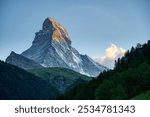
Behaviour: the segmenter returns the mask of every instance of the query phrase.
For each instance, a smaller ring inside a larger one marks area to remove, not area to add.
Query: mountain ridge
[[[32,69],[36,67],[37,68],[43,68],[41,65],[32,60],[20,55],[15,53],[15,52],[12,51],[8,57],[6,59],[7,63],[11,63],[12,65],[16,65],[17,62],[17,66],[24,69]]]

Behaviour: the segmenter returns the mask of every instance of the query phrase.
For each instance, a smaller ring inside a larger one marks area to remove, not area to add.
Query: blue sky
[[[89,55],[91,57],[100,57],[105,55],[107,48],[111,47],[111,44],[115,44],[118,48],[122,48],[126,50],[131,48],[131,46],[136,45],[139,41],[139,43],[143,43],[150,39],[150,0],[1,0],[0,3],[0,59],[3,60],[9,55],[11,51],[15,51],[16,53],[20,53],[30,47],[34,38],[36,32],[37,32],[42,28],[42,24],[45,18],[50,17],[54,18],[57,21],[64,27],[66,28],[69,34],[72,41],[72,46],[76,48],[80,53]]]

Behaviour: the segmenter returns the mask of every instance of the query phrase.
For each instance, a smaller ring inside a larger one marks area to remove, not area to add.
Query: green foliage
[[[147,93],[142,93],[142,94],[135,96],[137,97],[132,98],[132,100],[150,100],[150,91],[145,92]]]
[[[55,99],[56,95],[58,94],[56,89],[48,83],[40,78],[32,74],[27,72],[24,70],[12,65],[8,64],[4,62],[0,61],[0,99],[35,99]]]
[[[60,97],[59,95],[58,99],[62,99],[63,98],[62,94],[64,94],[64,93],[69,91],[75,87],[77,85],[82,84],[86,82],[87,82],[93,78],[86,76],[74,71],[69,69],[63,68],[53,67],[55,68],[48,68],[36,69],[32,69],[28,71],[32,73],[33,73],[39,77],[41,77],[41,78],[49,83],[59,91]]]
[[[95,92],[95,98],[98,99],[129,99],[149,89],[150,89],[150,65],[143,63],[138,68],[134,69],[131,68],[119,73],[114,74],[114,75],[109,77],[105,80],[104,80],[102,84],[101,83]],[[107,96],[109,97],[104,97]],[[105,92],[106,91],[108,92]]]

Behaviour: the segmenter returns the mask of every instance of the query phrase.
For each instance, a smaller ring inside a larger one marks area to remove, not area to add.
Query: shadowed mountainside
[[[24,70],[12,65],[6,63],[2,61],[0,61],[0,99],[9,99],[14,100],[19,99],[24,100],[45,99],[56,99],[54,98],[58,95],[58,91],[52,86],[47,82],[36,76]]]

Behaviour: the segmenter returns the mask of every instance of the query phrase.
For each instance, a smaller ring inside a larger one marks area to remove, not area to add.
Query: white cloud
[[[97,58],[95,60],[101,64],[102,64],[112,69],[114,66],[114,64],[115,60],[116,60],[124,55],[126,50],[122,48],[117,46],[118,45],[112,44],[111,45],[111,46],[107,48],[106,47],[105,54],[104,55]]]

